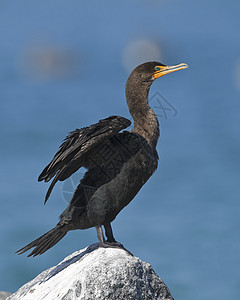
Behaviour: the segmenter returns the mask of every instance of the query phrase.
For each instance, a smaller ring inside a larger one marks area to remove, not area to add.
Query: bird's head
[[[132,116],[136,119],[138,115],[144,115],[144,111],[148,110],[148,96],[149,90],[153,82],[158,78],[169,73],[188,68],[188,65],[184,63],[172,66],[168,66],[161,63],[153,61],[154,62],[147,62],[140,65],[135,68],[131,73],[127,81],[125,90],[127,103],[128,103],[129,110]]]
[[[188,66],[186,63],[182,63],[177,65],[172,66],[168,66],[163,64],[162,63],[153,61],[154,62],[147,62],[140,65],[135,68],[130,75],[130,77],[132,77],[137,81],[141,83],[146,83],[150,84],[156,79],[165,75],[169,73],[188,68]]]

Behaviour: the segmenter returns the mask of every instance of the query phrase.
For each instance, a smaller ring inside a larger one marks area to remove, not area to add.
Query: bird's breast
[[[112,180],[98,188],[90,200],[87,209],[90,220],[98,220],[98,224],[103,224],[106,222],[111,222],[124,207],[131,201],[153,173],[157,167],[157,158],[149,147],[144,146],[134,155],[126,162],[123,165],[119,174],[112,179]]]

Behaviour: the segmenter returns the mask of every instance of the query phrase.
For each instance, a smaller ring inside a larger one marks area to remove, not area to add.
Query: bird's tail
[[[34,248],[30,254],[27,257],[40,255],[42,254],[52,247],[62,239],[66,234],[69,229],[65,226],[61,226],[57,225],[57,226],[38,238],[16,252],[16,253],[21,254],[27,251],[32,248]]]

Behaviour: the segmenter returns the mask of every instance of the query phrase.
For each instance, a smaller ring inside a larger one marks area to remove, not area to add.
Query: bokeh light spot
[[[125,48],[123,52],[123,65],[127,72],[129,72],[138,65],[145,62],[150,61],[155,61],[161,60],[161,51],[160,47],[156,41],[145,39],[139,39],[129,43]]]
[[[235,87],[240,91],[240,59],[238,59],[235,65],[234,72],[233,76],[235,77],[233,78]]]

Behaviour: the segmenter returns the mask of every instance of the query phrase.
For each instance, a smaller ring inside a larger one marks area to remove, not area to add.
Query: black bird
[[[159,125],[155,112],[149,107],[148,100],[149,89],[154,80],[168,73],[187,68],[187,64],[181,64],[173,66],[167,66],[158,62],[147,62],[136,67],[129,76],[126,85],[126,98],[129,111],[134,121],[134,128],[130,131],[119,132],[132,124],[129,120],[119,116],[111,116],[85,128],[75,130],[68,135],[51,161],[39,176],[38,180],[47,182],[54,178],[46,194],[45,204],[52,190],[57,181],[64,181],[80,168],[85,167],[87,171],[77,187],[68,206],[60,216],[60,220],[55,227],[17,252],[21,254],[32,248],[34,248],[28,256],[40,255],[52,247],[65,236],[68,231],[78,229],[84,229],[96,227],[98,239],[102,247],[124,247],[115,241],[111,227],[111,223],[122,209],[130,202],[158,167],[158,155],[156,149],[159,136]],[[107,240],[105,240],[102,229],[103,224]]]

